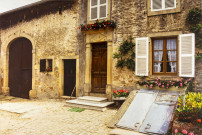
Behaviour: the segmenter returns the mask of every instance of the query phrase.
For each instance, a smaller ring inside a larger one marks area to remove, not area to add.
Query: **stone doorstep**
[[[62,99],[68,99],[68,100],[72,99],[76,99],[76,97],[65,96],[61,96]]]
[[[102,93],[94,93],[93,92],[89,93],[90,96],[99,97],[106,97],[106,94]]]
[[[145,135],[145,134],[133,131],[129,130],[122,129],[118,128],[114,129],[110,132],[110,135]]]
[[[107,100],[108,99],[104,97],[100,97],[86,96],[82,96],[84,97],[80,97],[76,98],[79,100],[83,100],[87,101],[85,100],[89,101],[102,102],[106,102]]]
[[[83,101],[76,99],[72,100],[66,101],[67,104],[77,104],[87,106],[100,107],[102,108],[103,107],[109,106],[110,105],[114,103],[115,102],[104,102],[100,103],[94,102],[86,102],[84,99]]]

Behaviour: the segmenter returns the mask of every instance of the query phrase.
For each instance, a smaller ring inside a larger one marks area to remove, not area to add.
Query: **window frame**
[[[100,4],[100,0],[97,0],[97,5],[93,6],[91,4],[92,0],[90,0],[90,21],[93,21],[99,19],[106,19],[108,14],[108,0],[106,0],[106,3],[104,4]],[[98,17],[100,16],[100,8],[101,6],[105,6],[106,4],[106,17],[101,17],[103,18]],[[91,17],[91,9],[97,7],[97,18],[93,19]]]
[[[152,13],[154,11],[161,11],[173,9],[177,8],[177,0],[174,0],[174,7],[169,8],[165,8],[165,1],[167,0],[162,0],[162,9],[153,9],[153,0],[151,0],[151,9]]]
[[[53,59],[40,59],[40,72],[53,72]],[[42,67],[41,62],[44,61],[45,63],[45,67]],[[51,71],[46,71],[46,70],[49,66],[51,69]],[[43,69],[44,68],[46,69]]]
[[[154,38],[152,38],[152,58],[151,56],[152,60],[152,75],[166,75],[173,76],[177,76],[179,71],[179,52],[178,37],[176,36],[172,36],[168,37]],[[167,44],[166,40],[168,39],[176,39],[176,62],[175,60],[176,64],[176,72],[167,72],[167,64],[169,61],[168,62],[166,58],[167,56]],[[154,40],[163,40],[163,72],[154,72]]]

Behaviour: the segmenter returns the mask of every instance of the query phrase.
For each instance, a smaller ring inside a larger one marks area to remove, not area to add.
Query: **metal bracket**
[[[150,126],[149,122],[145,128],[145,130],[150,129],[151,125]]]
[[[140,123],[138,122],[136,123],[135,123],[134,127],[137,129],[139,127]]]

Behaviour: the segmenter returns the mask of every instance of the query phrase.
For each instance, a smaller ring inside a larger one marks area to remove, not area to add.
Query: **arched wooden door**
[[[29,98],[29,90],[33,89],[32,88],[32,45],[30,41],[28,39],[24,38],[18,38],[10,45],[9,52],[9,81],[10,95],[12,96],[24,98]]]

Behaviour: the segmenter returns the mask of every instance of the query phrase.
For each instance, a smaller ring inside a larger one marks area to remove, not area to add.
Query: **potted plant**
[[[114,100],[125,100],[126,98],[129,94],[128,90],[121,89],[123,90],[113,90],[113,95],[112,93],[113,99]]]

